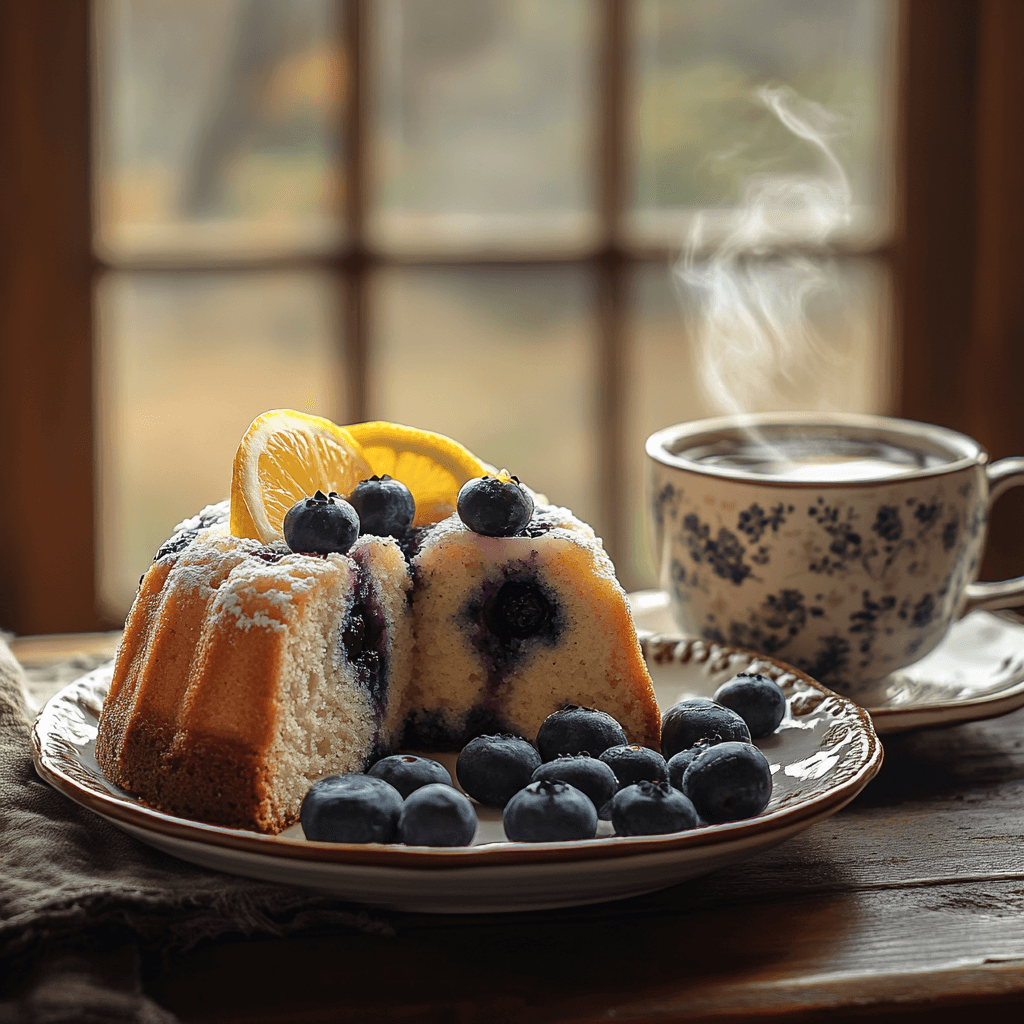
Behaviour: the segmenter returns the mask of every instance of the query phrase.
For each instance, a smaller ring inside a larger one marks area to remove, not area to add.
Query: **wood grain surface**
[[[1001,719],[888,739],[882,774],[841,814],[745,864],[647,897],[571,911],[466,917],[395,914],[395,938],[343,937],[219,944],[149,967],[148,991],[185,1021],[449,1021],[470,1022],[784,1020],[960,1020],[966,1007],[983,1008],[989,1022],[1024,1020],[1024,749],[1024,711]]]

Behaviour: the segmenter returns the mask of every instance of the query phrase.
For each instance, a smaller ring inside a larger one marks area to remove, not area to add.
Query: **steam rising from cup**
[[[762,411],[774,400],[810,408],[828,400],[816,383],[834,376],[840,354],[817,333],[806,312],[811,299],[836,285],[824,261],[799,252],[798,245],[820,249],[837,231],[848,226],[853,216],[849,181],[831,146],[842,126],[835,113],[785,87],[761,87],[755,95],[794,136],[813,149],[818,167],[817,174],[755,174],[746,181],[739,218],[709,258],[702,257],[709,243],[706,217],[697,216],[675,273],[676,283],[698,303],[695,337],[702,386],[709,404],[719,412],[735,414]]]

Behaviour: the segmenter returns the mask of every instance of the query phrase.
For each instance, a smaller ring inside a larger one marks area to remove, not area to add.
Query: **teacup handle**
[[[968,584],[965,589],[966,601],[963,613],[979,609],[994,610],[1024,604],[1024,576],[1014,579],[997,582],[979,582]],[[989,489],[988,508],[1010,487],[1024,485],[1024,457],[1010,457],[998,461],[986,467]]]

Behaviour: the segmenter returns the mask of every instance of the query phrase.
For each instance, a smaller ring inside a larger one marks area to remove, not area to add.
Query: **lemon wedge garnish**
[[[232,535],[252,538],[268,543],[283,539],[283,520],[286,513],[297,501],[320,490],[347,496],[357,483],[377,472],[367,461],[352,435],[329,420],[290,410],[273,410],[256,417],[242,439],[234,457],[230,498],[230,527]]]
[[[420,526],[438,522],[455,512],[458,491],[467,480],[484,475],[486,471],[480,460],[460,444],[445,435],[385,421],[377,421],[349,425],[344,429],[351,435],[375,475],[387,474],[406,485],[412,493],[416,503],[414,525]]]

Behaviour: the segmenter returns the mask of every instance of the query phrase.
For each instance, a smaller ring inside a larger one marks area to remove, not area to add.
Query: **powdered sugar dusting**
[[[237,628],[246,631],[253,627],[265,628],[275,631],[282,631],[286,629],[286,623],[278,619],[272,618],[263,611],[258,610],[248,615],[243,612],[243,598],[249,596],[243,589],[242,592],[229,591],[220,595],[216,610],[233,616]]]

